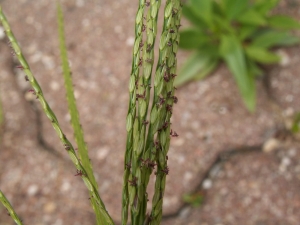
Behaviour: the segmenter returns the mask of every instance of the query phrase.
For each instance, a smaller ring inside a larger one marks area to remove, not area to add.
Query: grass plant
[[[167,163],[167,154],[169,149],[171,136],[179,136],[170,129],[173,104],[178,101],[175,95],[175,89],[173,84],[176,73],[177,60],[176,55],[179,43],[179,31],[182,6],[180,0],[166,0],[164,12],[164,23],[159,45],[159,54],[154,79],[152,73],[154,62],[154,46],[157,34],[157,23],[159,10],[161,6],[161,0],[139,0],[135,23],[135,40],[133,50],[132,68],[129,80],[129,104],[126,122],[127,137],[124,166],[122,205],[122,224],[126,225],[128,221],[128,215],[130,211],[132,225],[159,225],[161,221],[163,199],[167,176],[169,171]],[[97,225],[110,225],[114,223],[107,211],[99,193],[97,184],[93,172],[79,119],[79,114],[76,106],[70,68],[68,61],[64,32],[63,15],[60,3],[57,3],[57,12],[61,58],[69,109],[76,142],[78,147],[78,155],[74,150],[73,146],[60,127],[58,120],[45,98],[40,85],[34,76],[27,62],[4,14],[0,5],[0,21],[4,28],[12,48],[28,81],[32,87],[31,91],[40,102],[44,112],[52,124],[70,158],[89,191],[92,206],[96,216]],[[155,168],[155,193],[152,200],[152,208],[150,213],[146,212],[148,199],[147,188],[150,177]],[[23,224],[2,192],[0,192],[0,200],[17,224]],[[150,110],[150,99],[152,100],[152,105]],[[150,97],[152,90],[154,97]]]
[[[175,81],[176,86],[181,85],[188,81],[202,79],[208,75],[217,68],[221,61],[225,63],[234,77],[245,105],[250,111],[254,111],[256,103],[256,97],[255,78],[259,76],[263,75],[262,65],[273,64],[279,62],[280,57],[272,51],[274,47],[289,46],[300,43],[300,38],[291,34],[291,30],[300,29],[300,22],[286,15],[275,15],[271,13],[272,9],[278,5],[279,0],[224,0],[220,1],[214,0],[187,0],[183,10],[183,15],[191,22],[191,26],[181,32],[180,47],[187,50],[194,50],[195,53],[186,61]]]

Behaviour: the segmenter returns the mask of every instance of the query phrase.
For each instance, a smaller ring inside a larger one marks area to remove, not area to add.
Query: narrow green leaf
[[[60,5],[58,2],[57,7],[57,16],[58,20],[59,30],[60,49],[64,78],[65,82],[65,86],[67,94],[67,98],[69,110],[71,117],[71,123],[73,127],[75,135],[76,142],[78,146],[79,157],[82,161],[82,163],[87,172],[89,177],[93,178],[93,184],[96,188],[98,186],[95,180],[91,167],[90,161],[88,156],[87,147],[85,143],[82,129],[80,123],[79,118],[79,114],[77,108],[76,103],[71,75],[71,71],[69,66],[67,52],[64,34],[63,13]]]
[[[267,23],[266,19],[253,8],[246,11],[240,16],[237,19],[237,21],[243,24],[254,25],[259,26],[263,26],[267,24]]]
[[[291,130],[293,133],[298,133],[300,130],[300,113],[297,113],[295,117],[294,118]]]
[[[214,15],[213,19],[214,23],[218,29],[219,29],[224,33],[233,33],[235,32],[234,29],[231,24],[231,21],[229,21],[223,18],[223,16],[218,15]],[[219,36],[218,37],[219,39]]]
[[[300,40],[299,38],[292,35],[287,32],[277,31],[270,30],[268,31],[263,33],[253,38],[252,46],[258,47],[267,48],[278,46],[288,46],[297,44]]]
[[[211,60],[204,65],[201,71],[197,74],[195,74],[197,75],[193,78],[197,80],[203,79],[208,75],[212,73],[217,67],[219,63],[219,60],[216,58],[211,58]]]
[[[257,31],[258,27],[254,25],[245,25],[247,24],[244,25],[240,27],[238,33],[239,31],[238,36],[241,41],[245,41],[244,40],[249,38],[250,37]]]
[[[246,65],[245,58],[242,47],[236,37],[227,35],[223,35],[221,39],[220,53],[222,57],[228,66],[230,70],[233,74],[238,86],[246,106],[250,111],[254,111],[255,107],[255,88],[254,79],[249,72]]]
[[[245,46],[245,51],[248,57],[249,57],[255,61],[261,63],[266,64],[270,64],[274,63],[279,62],[280,58],[279,56],[275,54],[270,52],[264,48],[257,47],[253,46],[247,46],[246,48]]]
[[[203,78],[207,75],[214,69],[213,64],[217,61],[216,58],[206,54],[207,53],[200,52],[196,52],[198,53],[193,54],[186,62],[180,71],[174,82],[174,85],[177,86],[183,85],[185,83],[193,79],[200,79],[202,76]]]
[[[206,23],[203,19],[203,18],[198,15],[192,8],[190,5],[186,4],[185,4],[182,10],[182,13],[186,19],[188,19],[192,24],[196,26],[202,30],[203,30],[208,27]]]
[[[247,66],[249,69],[251,75],[252,73],[255,77],[263,75],[263,70],[258,66],[256,62],[250,58],[248,56],[247,61]]]
[[[199,30],[191,28],[192,29],[187,29],[180,32],[180,39],[179,46],[184,49],[195,49],[208,42],[209,41],[209,37]]]
[[[266,14],[278,4],[279,0],[256,0],[254,6],[255,8],[261,15],[265,15]]]
[[[214,1],[208,0],[200,0],[202,1],[196,0],[190,0],[190,5],[193,11],[198,15],[202,17],[204,21],[208,24],[211,24],[212,20],[212,2]]]
[[[299,21],[296,20],[288,16],[282,15],[275,15],[268,18],[268,23],[270,27],[278,29],[283,29],[287,30],[294,29],[300,29],[300,25]]]
[[[89,159],[87,147],[85,142],[83,133],[81,125],[79,119],[79,114],[77,109],[72,80],[71,76],[71,72],[68,61],[67,50],[64,35],[64,29],[63,14],[60,3],[57,0],[57,16],[59,33],[60,49],[62,64],[64,78],[67,95],[68,106],[71,117],[71,123],[74,130],[75,138],[78,148],[78,154],[86,173],[87,174],[84,175],[88,177],[83,177],[83,180],[90,192],[91,200],[96,216],[97,224],[101,225],[104,224],[112,224],[111,220],[107,214],[103,213],[103,210],[100,210],[100,206],[93,197],[94,186],[98,192],[98,186],[93,173],[92,166]]]
[[[242,0],[224,0],[223,2],[225,10],[226,17],[230,20],[235,19],[244,11],[245,11],[249,3],[248,1]]]

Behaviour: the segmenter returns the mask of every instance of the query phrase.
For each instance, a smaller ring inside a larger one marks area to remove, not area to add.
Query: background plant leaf
[[[260,47],[264,48],[268,48],[278,46],[288,46],[296,44],[300,42],[300,38],[294,36],[286,32],[270,30],[268,31],[261,33],[263,34],[258,35],[253,39],[252,46]]]
[[[252,73],[255,77],[263,75],[263,70],[258,66],[256,62],[250,58],[248,56],[247,62],[247,66],[249,69],[251,75]]]
[[[275,54],[270,52],[264,48],[253,46],[247,46],[246,48],[245,46],[245,51],[248,57],[249,57],[255,61],[264,64],[268,64],[275,63],[280,61],[280,57],[279,56]]]
[[[261,15],[265,15],[271,10],[275,7],[276,7],[279,1],[280,0],[256,0],[255,3],[254,8],[255,6],[255,8]]]
[[[282,15],[275,15],[268,18],[268,22],[269,26],[273,28],[289,30],[290,29],[300,29],[300,23],[296,20],[288,16]]]
[[[248,3],[248,1],[242,0],[224,0],[223,3],[226,16],[229,20],[236,19],[242,12],[246,10]]]
[[[65,40],[64,35],[64,29],[63,12],[60,4],[57,0],[57,15],[59,34],[60,50],[62,63],[63,73],[65,83],[65,87],[67,95],[68,106],[71,117],[71,123],[74,131],[75,139],[78,147],[78,151],[79,157],[86,172],[84,176],[88,176],[93,186],[98,190],[98,186],[95,178],[93,173],[92,166],[89,159],[87,147],[85,142],[82,128],[80,124],[78,109],[77,109],[72,80],[71,75],[71,71],[69,65]],[[102,214],[100,208],[99,210],[100,204],[99,206],[90,191],[90,197],[92,205],[95,210],[96,220],[98,225],[112,224],[107,219],[106,215]]]
[[[196,0],[190,0],[189,2],[192,10],[205,21],[208,25],[212,23],[212,11],[213,1],[209,0],[200,0],[202,1]]]
[[[234,76],[245,104],[248,109],[253,112],[255,107],[255,101],[256,101],[255,97],[256,95],[255,90],[254,77],[252,76],[247,68],[242,46],[236,37],[227,35],[222,35],[221,40],[220,53],[225,62]]]
[[[258,26],[263,26],[267,24],[267,22],[265,18],[253,8],[246,11],[240,16],[237,19],[237,21],[243,24],[253,25]]]
[[[193,206],[193,207],[197,207],[201,206],[202,202],[203,204],[204,197],[203,199],[203,194],[201,193],[196,193],[192,194],[184,194],[183,197],[183,201]]]
[[[217,58],[205,53],[206,52],[196,52],[196,53],[189,57],[188,59],[179,72],[178,75],[175,80],[174,83],[175,86],[179,86],[193,79],[199,79],[203,78],[209,74],[217,66],[217,62],[218,62]]]
[[[257,26],[251,25],[246,25],[246,24],[242,26],[239,29],[238,36],[241,41],[245,41],[243,40],[247,39],[254,34],[257,30]]]
[[[294,118],[293,123],[291,129],[292,132],[295,133],[299,132],[300,130],[300,113],[297,113],[295,117]]]
[[[194,25],[198,28],[202,30],[208,27],[204,20],[194,11],[190,5],[186,4],[185,4],[182,10],[182,13],[186,19],[187,19]]]

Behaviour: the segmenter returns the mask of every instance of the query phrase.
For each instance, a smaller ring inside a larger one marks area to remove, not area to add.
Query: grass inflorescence
[[[157,17],[161,2],[153,0],[149,2],[141,1],[136,18],[136,37],[133,50],[133,61],[129,87],[130,94],[129,107],[127,118],[127,140],[124,169],[125,171],[124,175],[122,224],[126,225],[127,221],[128,207],[130,207],[132,224],[159,224],[162,216],[162,205],[166,179],[169,169],[167,165],[167,153],[169,148],[171,131],[170,126],[170,120],[172,113],[173,102],[177,103],[177,98],[174,94],[175,90],[173,83],[176,75],[176,68],[177,64],[176,57],[179,41],[179,37],[178,30],[180,26],[181,9],[181,5],[180,1],[174,0],[167,0],[164,12],[164,24],[159,46],[159,56],[154,78],[154,95],[149,120],[147,120],[149,102],[152,84],[151,83],[151,77],[154,60],[154,53],[153,49],[156,37],[157,29]],[[155,193],[152,202],[152,210],[150,214],[146,216],[146,210],[148,198],[147,189],[150,177],[156,166],[156,174]],[[148,12],[144,9],[149,6]]]

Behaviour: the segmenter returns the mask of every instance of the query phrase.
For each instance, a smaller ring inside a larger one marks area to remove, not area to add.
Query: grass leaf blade
[[[61,6],[59,2],[57,2],[57,16],[59,32],[59,36],[61,59],[62,63],[63,73],[65,83],[65,87],[67,94],[67,98],[68,106],[71,117],[71,123],[74,130],[75,138],[78,148],[78,153],[81,160],[83,166],[94,187],[98,190],[98,186],[93,173],[92,166],[89,159],[87,146],[84,140],[84,136],[82,128],[80,124],[79,115],[78,109],[77,109],[72,80],[70,67],[68,62],[67,49],[64,34],[64,25],[63,12]],[[101,215],[99,208],[96,201],[92,196],[92,193],[90,192],[90,196],[91,202],[95,211],[96,216],[97,224],[101,225],[102,224],[107,224],[107,222],[104,215]]]
[[[238,86],[242,96],[245,104],[250,111],[253,112],[255,108],[255,104],[256,98],[255,88],[254,77],[250,75],[246,65],[245,56],[243,52],[242,47],[239,43],[237,39],[232,36],[228,35],[222,35],[221,41],[220,52],[224,60],[233,74]]]

